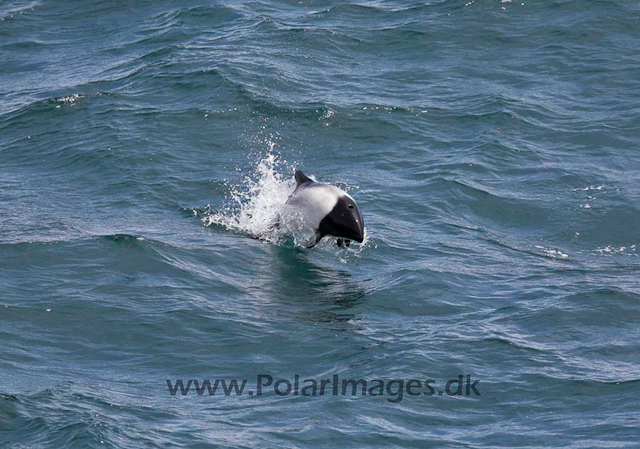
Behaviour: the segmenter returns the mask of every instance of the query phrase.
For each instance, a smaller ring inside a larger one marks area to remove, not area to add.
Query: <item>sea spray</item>
[[[280,211],[288,198],[295,188],[295,182],[291,174],[295,170],[271,150],[258,163],[254,170],[243,178],[239,185],[231,185],[227,198],[227,202],[220,210],[209,212],[202,220],[206,226],[217,225],[233,231],[246,233],[253,237],[276,243],[282,240],[283,234],[276,225]]]

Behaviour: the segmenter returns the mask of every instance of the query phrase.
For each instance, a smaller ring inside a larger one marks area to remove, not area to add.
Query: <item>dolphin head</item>
[[[330,235],[348,240],[353,240],[362,243],[364,240],[364,221],[361,213],[356,203],[351,196],[342,192],[333,208],[324,218],[320,224],[319,231],[323,234]]]

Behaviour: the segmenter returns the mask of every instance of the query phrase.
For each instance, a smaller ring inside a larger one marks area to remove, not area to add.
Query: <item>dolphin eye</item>
[[[348,207],[349,209],[353,209],[354,207],[354,205],[353,204],[349,204]]]

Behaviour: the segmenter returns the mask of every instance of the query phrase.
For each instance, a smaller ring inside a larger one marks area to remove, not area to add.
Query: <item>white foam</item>
[[[283,206],[295,187],[295,183],[292,174],[295,171],[270,150],[266,156],[258,162],[254,172],[244,177],[239,185],[231,187],[227,199],[227,204],[218,211],[211,213],[203,218],[205,226],[216,225],[222,226],[230,230],[246,233],[253,237],[277,243],[282,239],[282,232],[274,227]],[[280,173],[284,168],[287,175]]]
[[[542,250],[545,255],[550,258],[557,259],[555,258],[564,259],[568,259],[569,255],[557,249],[547,247],[539,245],[535,245],[535,248]]]
[[[595,252],[602,254],[622,254],[635,255],[636,249],[636,245],[635,244],[628,247],[626,246],[622,246],[618,247],[611,245],[604,247],[599,247],[595,249]]]

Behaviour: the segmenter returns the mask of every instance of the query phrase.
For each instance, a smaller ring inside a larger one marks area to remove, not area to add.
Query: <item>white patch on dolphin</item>
[[[278,226],[285,229],[296,236],[302,234],[307,242],[308,249],[314,246],[325,236],[329,235],[337,237],[338,246],[349,246],[351,239],[361,243],[364,239],[364,221],[355,201],[349,194],[334,186],[318,182],[305,175],[302,171],[298,170],[295,175],[297,185],[281,211]]]

